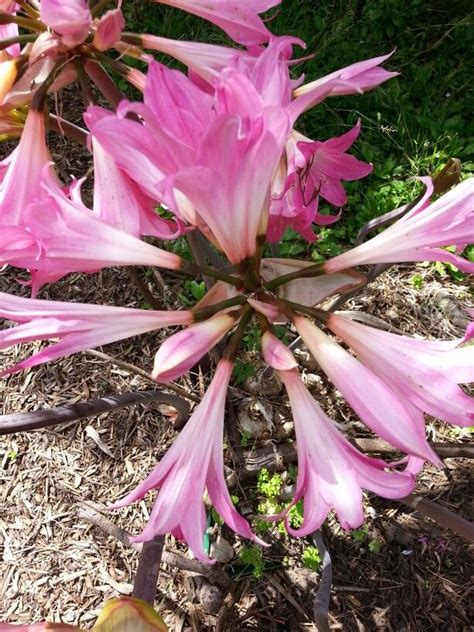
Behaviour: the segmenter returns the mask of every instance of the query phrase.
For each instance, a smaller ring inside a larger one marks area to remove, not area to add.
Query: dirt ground
[[[76,516],[77,508],[85,501],[104,508],[142,480],[174,439],[172,410],[153,404],[131,408],[50,429],[0,438],[0,616],[9,622],[21,624],[46,618],[90,627],[104,599],[130,593],[139,555]],[[465,541],[396,502],[370,497],[366,498],[367,530],[358,536],[343,531],[332,517],[322,529],[333,562],[330,620],[332,630],[357,631],[463,632],[472,629],[472,552]],[[156,605],[173,632],[192,630],[256,630],[272,632],[315,630],[312,620],[312,602],[320,576],[302,565],[303,542],[280,534],[269,539],[273,546],[264,554],[265,570],[257,581],[238,559],[241,543],[224,527],[221,534],[234,546],[235,557],[223,567],[233,578],[232,601],[212,600],[199,578],[170,566],[162,566]],[[425,278],[422,289],[415,291],[409,281],[415,268],[406,266],[387,273],[347,307],[376,314],[407,333],[448,338],[460,335],[467,321],[463,309],[470,301],[468,287],[441,279],[424,266],[415,270]],[[1,385],[2,414],[45,408],[118,392],[151,388],[145,377],[84,353],[10,376]],[[142,300],[123,270],[106,270],[94,276],[76,275],[43,290],[43,298],[139,306]],[[472,466],[468,459],[447,459],[442,472],[427,466],[420,477],[416,492],[468,518],[472,517]],[[148,371],[161,336],[153,334],[107,346],[103,351]],[[138,534],[149,514],[152,497],[109,517],[129,532]],[[430,438],[436,441],[469,441],[469,433],[431,421],[427,425]],[[254,513],[257,502],[255,480],[238,487],[239,507]],[[16,283],[18,271],[7,269],[0,272],[0,290],[27,295],[27,290]],[[2,352],[0,366],[7,366],[45,343],[36,343]],[[169,276],[159,299],[173,305],[180,287],[180,278]],[[321,381],[320,394],[327,409],[339,405],[337,394]],[[184,378],[180,384],[200,397],[205,380]],[[364,434],[350,411],[341,410],[350,434]],[[288,416],[284,398],[278,394],[270,401],[283,418]],[[185,547],[169,537],[165,549],[187,555]],[[254,447],[280,443],[272,435]]]

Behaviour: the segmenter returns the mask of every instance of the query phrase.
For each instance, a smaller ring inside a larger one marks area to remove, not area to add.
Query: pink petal
[[[304,342],[321,367],[361,419],[371,430],[396,447],[405,452],[428,460],[436,464],[441,462],[426,441],[423,414],[409,403],[401,400],[397,391],[393,391],[389,382],[385,382],[379,375],[366,367],[347,352],[343,348],[304,317],[295,316],[294,323]]]
[[[160,347],[155,357],[152,377],[159,382],[166,383],[172,381],[187,371],[193,366],[213,347],[219,342],[222,338],[235,324],[235,318],[225,314],[215,316],[175,334],[165,340]]]
[[[290,371],[297,367],[297,363],[290,349],[285,345],[274,335],[267,330],[262,337],[262,351],[265,362],[271,367],[280,371]]]
[[[227,35],[237,42],[244,45],[260,44],[269,41],[271,34],[257,15],[280,3],[280,0],[215,0],[211,3],[206,0],[154,0],[165,4],[179,8],[213,22],[227,33]]]
[[[96,30],[93,41],[93,46],[100,51],[104,51],[112,47],[120,38],[122,32],[125,27],[125,20],[121,10],[117,8],[108,11],[97,21]]]
[[[82,43],[86,38],[89,32],[92,20],[88,5],[87,0],[69,0],[65,2],[62,0],[41,0],[40,9],[40,17],[43,22],[54,31],[61,35],[66,46],[74,47]]]

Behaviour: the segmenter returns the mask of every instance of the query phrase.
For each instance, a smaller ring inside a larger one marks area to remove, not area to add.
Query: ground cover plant
[[[113,7],[107,2],[61,4],[45,1],[2,4],[1,130],[6,139],[20,135],[19,143],[0,165],[0,254],[11,285],[0,299],[1,317],[16,324],[0,332],[2,348],[36,341],[30,353],[6,364],[2,376],[143,333],[142,357],[155,357],[151,380],[166,385],[164,390],[112,395],[70,408],[3,418],[3,434],[75,420],[142,401],[159,400],[180,432],[144,481],[114,489],[114,510],[142,500],[148,491],[159,489],[152,511],[132,538],[120,531],[119,540],[142,548],[132,595],[154,604],[157,571],[166,533],[187,544],[198,562],[193,566],[175,557],[173,563],[228,588],[228,577],[204,570],[211,557],[227,563],[234,556],[226,536],[232,531],[242,539],[234,575],[250,574],[257,580],[270,570],[263,547],[273,540],[311,536],[300,557],[303,567],[322,575],[313,613],[317,629],[327,629],[331,563],[320,529],[329,514],[374,556],[384,542],[364,528],[364,491],[419,508],[465,537],[473,533],[470,523],[411,494],[426,461],[441,469],[440,456],[466,456],[464,446],[441,446],[427,440],[424,414],[465,429],[472,425],[473,405],[464,385],[472,380],[472,309],[461,312],[462,331],[437,342],[415,330],[403,331],[369,308],[335,312],[353,296],[377,287],[380,275],[396,263],[434,262],[433,273],[463,283],[472,271],[473,189],[466,162],[465,123],[450,100],[431,126],[407,99],[386,88],[398,73],[386,69],[391,54],[349,60],[344,69],[318,67],[315,77],[302,76],[332,44],[341,59],[355,51],[336,35],[359,27],[362,38],[379,11],[363,4],[326,8],[317,19],[304,3],[286,4],[270,23],[257,17],[279,2],[218,3],[211,6],[196,0]],[[66,302],[79,274],[118,267],[124,267],[143,298],[109,301],[105,295]],[[85,145],[93,154],[93,188],[54,169],[44,135],[47,127]],[[402,106],[392,113],[402,134],[393,142],[397,128],[385,125],[387,113],[369,106],[369,117],[339,105],[381,86]],[[163,629],[164,622],[132,600],[122,600],[104,611],[105,625],[119,627],[132,617],[150,629]],[[181,8],[220,27],[236,44],[230,49],[217,31],[199,30],[186,41],[175,30],[185,20],[171,17]],[[59,105],[69,86],[78,87],[85,106],[84,120],[70,121]],[[253,504],[228,490],[251,473],[256,454],[259,472]],[[277,415],[287,457],[259,452],[259,441],[272,438]],[[384,128],[393,147],[386,153],[376,141],[354,146],[368,120],[374,136]],[[285,425],[286,403],[275,413],[272,398],[281,397],[284,385],[294,418]],[[90,509],[85,518],[117,536],[112,523]],[[411,268],[410,287],[421,291],[427,276]],[[296,26],[301,22],[320,35],[301,42]],[[219,604],[216,628],[222,630],[230,606]],[[92,426],[86,432],[106,454],[112,454]],[[384,41],[404,23],[384,21]],[[162,64],[164,52],[186,67]],[[4,461],[14,464],[19,452],[13,445]],[[269,472],[281,458],[285,477]],[[157,336],[157,329],[177,326],[185,329]],[[28,273],[11,291],[19,267]],[[450,26],[454,33],[465,26],[464,17]],[[151,286],[158,281],[163,295],[159,300]],[[324,395],[336,386],[336,404]],[[125,32],[126,17],[139,33]],[[366,193],[362,184],[370,173],[373,180]],[[27,298],[19,283],[31,287],[32,298]],[[404,145],[404,132],[419,128]],[[242,396],[242,387],[253,391],[253,399]],[[196,34],[215,44],[196,43]],[[408,31],[405,55],[412,55]],[[53,296],[55,283],[66,295]],[[167,296],[170,278],[177,289]],[[268,368],[260,372],[259,353]],[[375,172],[377,154],[384,160]],[[302,381],[297,359],[303,362]]]

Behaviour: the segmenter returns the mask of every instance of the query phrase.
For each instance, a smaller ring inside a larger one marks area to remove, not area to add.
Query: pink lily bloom
[[[161,345],[155,357],[154,366],[152,377],[159,382],[166,383],[174,380],[190,370],[211,348],[215,346],[234,325],[236,321],[231,315],[223,314],[218,314],[213,317],[185,329],[167,338]]]
[[[59,338],[59,341],[35,353],[30,357],[4,370],[0,375],[3,376],[78,352],[165,327],[190,324],[193,318],[190,311],[155,311],[87,304],[52,301],[24,298],[0,292],[0,319],[18,322],[18,326],[0,330],[0,349],[6,349],[18,344],[38,340],[49,340]]]
[[[19,36],[18,24],[10,23],[8,24],[0,25],[0,40],[10,39]],[[0,61],[13,57],[17,57],[20,53],[20,44],[13,44],[0,52]],[[0,11],[7,13],[11,15],[15,14],[17,9],[17,5],[15,1],[7,0],[0,0]]]
[[[41,0],[40,7],[40,19],[50,28],[55,32],[62,36],[62,40],[67,47],[75,47],[83,43],[89,33],[92,23],[92,19],[87,0],[69,0],[65,2],[62,0]]]
[[[280,3],[281,0],[214,0],[210,2],[206,0],[154,0],[154,1],[181,9],[212,22],[224,30],[229,37],[240,44],[249,45],[265,43],[271,38],[271,34],[257,14],[264,12]]]
[[[298,365],[294,356],[288,347],[281,342],[274,334],[267,330],[263,335],[261,343],[263,356],[266,363],[277,371],[291,371],[297,368]]]
[[[31,109],[28,114],[20,141],[16,148],[0,165],[0,207],[0,225],[16,225],[22,223],[24,212],[27,205],[41,191],[41,176],[44,168],[52,160],[45,142],[45,125],[43,112]],[[29,178],[24,178],[27,172]]]
[[[203,536],[206,530],[206,515],[203,497],[206,488],[213,505],[226,524],[238,534],[261,544],[265,544],[253,534],[246,520],[240,516],[234,507],[225,482],[222,444],[226,393],[233,366],[228,360],[221,360],[211,383],[202,400],[169,450],[157,466],[142,483],[123,499],[113,504],[112,509],[124,507],[143,498],[149,490],[160,488],[149,520],[143,531],[134,541],[148,541],[160,534],[172,533],[176,537],[186,541],[196,558],[209,562],[203,547]]]
[[[421,411],[409,402],[401,399],[398,391],[393,390],[391,383],[387,383],[378,371],[374,372],[352,356],[335,341],[328,336],[306,318],[301,316],[294,316],[293,322],[307,347],[322,369],[331,380],[363,422],[374,432],[403,452],[429,461],[439,466],[441,462],[426,440],[424,419]]]
[[[198,77],[202,80],[199,85],[208,92],[211,90],[212,83],[217,77],[222,69],[227,66],[235,57],[253,57],[252,53],[219,45],[199,42],[171,39],[149,34],[143,34],[138,41],[143,48],[158,51],[171,56],[187,66],[194,83]],[[127,45],[121,44],[118,50],[126,50]],[[149,56],[144,56],[145,62]]]
[[[389,263],[427,261],[441,261],[453,264],[461,270],[470,273],[474,272],[474,264],[458,255],[443,248],[449,246],[458,246],[463,248],[474,241],[474,179],[465,180],[430,204],[429,199],[433,192],[432,178],[421,178],[426,187],[426,191],[419,203],[404,216],[381,233],[364,243],[327,261],[324,267],[327,272],[334,272],[350,267],[372,263]]]
[[[125,20],[122,12],[120,8],[109,10],[95,22],[95,32],[93,42],[93,46],[100,51],[105,51],[112,47],[120,38],[122,32],[125,27]]]
[[[38,253],[33,256],[30,243],[23,253],[17,249],[15,260],[4,261],[13,265],[28,269],[32,272],[34,293],[43,284],[60,278],[70,272],[95,272],[103,267],[137,265],[149,265],[178,270],[183,262],[179,256],[149,244],[104,222],[82,204],[76,190],[77,186],[72,188],[73,198],[69,199],[54,179],[50,170],[46,169],[43,175],[43,194],[28,205],[24,213],[24,223],[32,237],[38,244]]]
[[[294,100],[289,108],[294,121],[304,112],[313,107],[328,97],[335,96],[349,95],[366,92],[378,86],[391,78],[398,76],[399,73],[387,71],[380,65],[394,53],[369,59],[351,65],[324,76],[319,79],[296,88],[294,92]]]
[[[399,395],[400,399],[407,399],[415,406],[433,416],[453,424],[466,427],[474,424],[474,398],[467,395],[458,385],[462,383],[474,382],[474,346],[457,347],[463,340],[457,340],[450,342],[437,342],[415,339],[373,328],[343,317],[331,313],[327,325],[332,331],[352,348],[363,363],[392,387]]]
[[[389,470],[390,465],[382,460],[365,456],[354,447],[335,427],[333,422],[323,411],[313,398],[299,377],[297,370],[278,372],[285,385],[290,401],[294,418],[298,457],[298,474],[295,493],[292,505],[304,498],[304,518],[302,526],[297,529],[292,528],[287,519],[286,528],[294,536],[305,536],[319,529],[330,511],[334,510],[342,527],[346,529],[358,528],[364,520],[362,490],[368,490],[386,498],[401,498],[409,494],[415,486],[415,479],[410,471]]]
[[[372,172],[373,166],[347,154],[347,151],[356,140],[360,132],[360,119],[353,128],[344,134],[322,142],[316,141],[302,141],[297,144],[305,159],[308,166],[305,182],[305,196],[310,197],[319,194],[331,204],[337,207],[345,205],[347,201],[347,195],[341,183],[342,180],[351,181],[361,179]]]
[[[155,211],[155,204],[123,170],[119,168],[112,156],[106,152],[99,141],[93,134],[94,127],[103,117],[105,111],[98,108],[90,108],[83,117],[92,133],[92,146],[94,158],[94,197],[93,210],[103,221],[137,237],[141,235],[151,235],[164,239],[173,239],[183,232],[180,226],[161,218]]]

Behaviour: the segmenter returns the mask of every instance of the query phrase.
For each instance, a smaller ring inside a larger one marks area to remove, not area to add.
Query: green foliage
[[[305,567],[315,571],[319,570],[321,563],[321,559],[319,551],[317,547],[309,546],[304,549],[302,558],[303,564]]]
[[[268,499],[275,499],[279,495],[281,488],[282,484],[282,480],[281,475],[277,473],[271,474],[266,468],[262,468],[258,475],[257,480],[257,490],[262,494]]]
[[[255,367],[252,363],[244,361],[238,358],[237,358],[234,365],[233,372],[233,381],[236,386],[243,385],[247,379],[255,374]]]
[[[206,287],[203,281],[199,282],[192,280],[187,280],[183,282],[183,292],[178,295],[178,297],[183,306],[187,308],[193,307],[196,303],[202,299],[206,293]]]
[[[254,545],[244,546],[239,553],[239,558],[244,564],[249,566],[252,574],[255,579],[260,579],[263,574],[265,566],[262,549]]]

